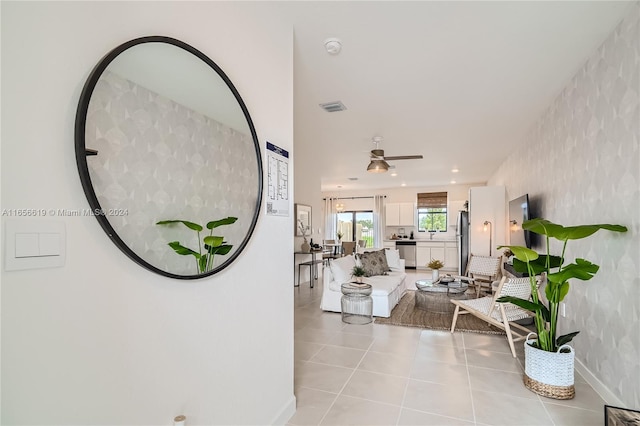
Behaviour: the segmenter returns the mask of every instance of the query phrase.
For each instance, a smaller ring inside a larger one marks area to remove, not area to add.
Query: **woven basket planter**
[[[546,397],[556,399],[571,399],[575,397],[574,376],[574,352],[572,347],[568,345],[562,345],[557,352],[550,352],[541,350],[533,347],[529,344],[538,341],[535,339],[530,339],[530,335],[536,335],[530,332],[524,344],[525,354],[525,372],[523,378],[524,384],[528,389],[537,394]],[[567,350],[567,352],[560,352],[563,350]]]

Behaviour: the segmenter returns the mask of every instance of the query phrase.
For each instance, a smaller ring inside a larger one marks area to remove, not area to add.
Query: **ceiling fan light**
[[[383,173],[389,170],[389,166],[390,165],[383,160],[372,160],[368,166],[366,171],[373,173]]]

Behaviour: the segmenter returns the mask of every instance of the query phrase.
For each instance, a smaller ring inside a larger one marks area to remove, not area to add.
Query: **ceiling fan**
[[[370,155],[371,161],[367,168],[367,171],[373,173],[382,173],[387,172],[390,166],[387,161],[403,160],[416,159],[423,159],[423,155],[415,155],[393,156],[385,156],[384,150],[378,148],[379,143],[381,142],[383,138],[379,136],[376,136],[371,139],[376,146],[376,148],[370,151]]]

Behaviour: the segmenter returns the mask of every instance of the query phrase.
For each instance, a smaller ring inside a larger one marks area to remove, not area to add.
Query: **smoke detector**
[[[340,40],[336,38],[329,38],[324,41],[325,50],[326,49],[328,53],[332,55],[336,55],[340,53],[342,46],[342,44]]]

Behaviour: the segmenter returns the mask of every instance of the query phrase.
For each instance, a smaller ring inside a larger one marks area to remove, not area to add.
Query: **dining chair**
[[[335,245],[335,240],[323,240],[323,261],[325,266],[328,266],[330,260],[338,257],[338,249]]]
[[[356,242],[352,241],[343,241],[342,244],[342,256],[346,256],[354,254],[356,246]]]
[[[464,300],[456,299],[449,300],[456,306],[451,327],[451,333],[454,333],[459,314],[471,314],[492,325],[505,330],[506,335],[512,355],[516,357],[514,342],[525,339],[530,330],[523,326],[515,322],[533,316],[530,312],[510,303],[503,303],[497,302],[497,299],[503,296],[512,296],[528,300],[531,296],[531,285],[528,277],[519,278],[511,277],[503,277],[500,281],[498,287],[493,295],[486,296],[481,298]],[[514,327],[524,332],[524,334],[519,333],[513,329]]]
[[[362,239],[360,240],[358,240],[358,246],[361,248],[366,248],[367,242],[366,240]]]

